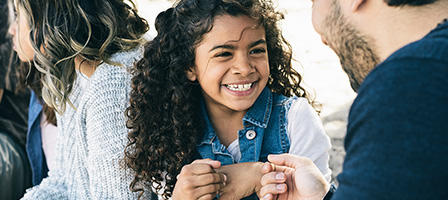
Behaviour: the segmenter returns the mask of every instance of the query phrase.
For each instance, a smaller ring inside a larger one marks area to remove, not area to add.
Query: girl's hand
[[[196,160],[192,163],[183,167],[179,175],[178,175],[176,184],[174,188],[172,199],[175,200],[212,200],[218,193],[221,188],[223,188],[226,183],[226,178],[224,174],[217,173],[214,169],[219,168],[221,164],[219,161],[215,161],[208,159],[203,159],[199,160]]]
[[[225,174],[227,177],[227,181],[225,187],[220,190],[220,199],[225,200],[229,199],[230,200],[241,199],[250,195],[254,193],[258,193],[261,188],[260,180],[263,175],[261,172],[262,162],[247,162],[243,163],[222,166],[215,171]]]

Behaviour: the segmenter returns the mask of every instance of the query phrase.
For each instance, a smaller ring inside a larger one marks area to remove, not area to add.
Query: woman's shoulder
[[[110,57],[110,60],[115,63],[121,63],[123,66],[128,67],[133,66],[135,62],[141,59],[144,51],[143,46],[139,46],[127,51],[118,52],[114,54]]]
[[[108,63],[104,62],[99,65],[90,79],[90,84],[96,86],[105,87],[111,84],[115,87],[124,83],[130,83],[131,76],[129,72],[136,62],[142,57],[143,50],[140,46],[136,48],[128,51],[120,52],[113,54],[110,59],[111,62]]]
[[[131,88],[131,81],[132,75],[129,73],[130,69],[138,59],[140,59],[143,52],[141,48],[136,48],[130,51],[120,52],[112,55],[110,60],[114,63],[109,62],[109,63],[104,62],[99,65],[96,69],[93,75],[89,78],[88,83],[88,90],[84,93],[84,97],[88,101],[101,101],[105,99],[110,99],[111,95],[113,95],[115,99],[119,98],[127,101]],[[120,64],[113,64],[118,63]]]

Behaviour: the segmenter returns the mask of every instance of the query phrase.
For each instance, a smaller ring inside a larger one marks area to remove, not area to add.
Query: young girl
[[[257,191],[256,185],[261,179],[260,170],[251,170],[253,166],[265,161],[269,154],[289,153],[311,158],[329,181],[331,171],[328,166],[330,142],[322,127],[319,117],[310,105],[306,92],[300,85],[301,77],[291,66],[291,47],[285,40],[276,24],[284,16],[274,10],[270,0],[181,0],[177,5],[159,14],[156,20],[157,37],[146,45],[143,59],[138,62],[132,81],[131,104],[127,111],[128,125],[132,130],[129,134],[126,163],[136,172],[131,189],[144,191],[146,186],[152,186],[163,198],[182,199],[211,199],[219,193],[223,196],[231,192],[245,195],[232,198],[240,198]],[[234,165],[230,164],[256,162],[251,165]]]
[[[20,60],[31,63],[41,74],[42,87],[41,95],[46,104],[57,112],[57,123],[58,127],[54,167],[40,184],[28,190],[23,199],[131,199],[137,197],[128,188],[132,176],[119,165],[127,139],[124,111],[127,107],[130,78],[126,68],[132,65],[141,55],[142,36],[148,29],[147,23],[137,13],[132,3],[127,3],[122,0],[105,0],[101,1],[79,0],[15,0],[17,19],[10,28],[10,32],[14,37],[14,48],[18,53]]]

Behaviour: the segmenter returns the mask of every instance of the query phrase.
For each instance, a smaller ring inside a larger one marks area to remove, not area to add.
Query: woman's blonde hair
[[[78,57],[90,61],[117,64],[110,61],[111,55],[117,52],[129,50],[143,43],[143,35],[149,29],[146,21],[138,15],[135,5],[132,0],[125,2],[121,0],[103,0],[99,1],[83,0],[17,0],[16,9],[23,9],[30,25],[30,39],[36,53],[32,60],[33,64],[40,73],[42,84],[42,98],[47,104],[61,114],[64,113],[67,103],[73,106],[68,98],[72,90],[76,74],[74,61]]]

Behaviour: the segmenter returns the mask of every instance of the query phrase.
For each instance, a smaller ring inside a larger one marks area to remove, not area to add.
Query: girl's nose
[[[249,59],[247,55],[241,55],[236,58],[232,68],[232,72],[235,74],[239,74],[243,76],[247,76],[255,72],[255,66],[252,65],[250,58]]]

